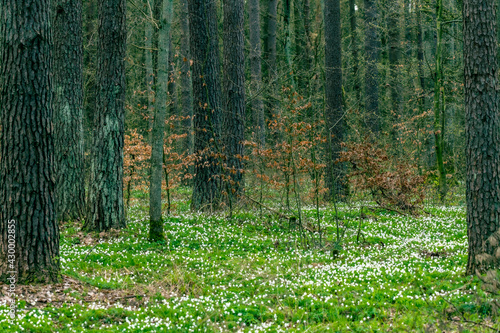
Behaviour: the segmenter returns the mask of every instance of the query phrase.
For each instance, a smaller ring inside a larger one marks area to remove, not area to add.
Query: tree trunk
[[[283,0],[284,11],[283,18],[284,42],[284,47],[286,66],[287,64],[286,72],[289,76],[290,81],[289,86],[295,91],[297,87],[295,80],[295,75],[292,57],[291,34],[291,0]]]
[[[4,282],[13,277],[14,283],[44,283],[57,282],[60,270],[59,259],[59,231],[56,219],[53,116],[53,94],[51,78],[52,68],[52,37],[49,0],[35,0],[27,2],[20,0],[0,0],[0,53],[2,65],[0,69],[0,123],[1,127],[0,144],[0,280]]]
[[[123,190],[123,167],[125,80],[126,32],[126,0],[100,0],[99,9],[97,72],[97,89],[94,131],[90,167],[90,176],[87,215],[84,227],[86,230],[99,231],[122,228],[126,226],[124,215]]]
[[[439,197],[441,202],[443,204],[447,193],[446,174],[444,166],[444,141],[445,119],[445,102],[443,80],[443,62],[442,58],[443,48],[443,43],[442,39],[443,31],[442,23],[443,7],[442,0],[436,0],[436,23],[437,39],[435,63],[434,84],[434,129],[435,147],[437,167],[439,176]]]
[[[342,79],[341,56],[341,32],[340,9],[340,0],[325,0],[324,20],[325,24],[325,98],[326,103],[325,108],[325,121],[327,128],[327,166],[326,185],[329,190],[328,195],[328,200],[343,200],[347,194],[347,189],[345,175],[345,168],[343,163],[336,163],[341,149],[341,143],[344,139],[346,123],[343,113],[342,106]]]
[[[221,96],[219,51],[217,21],[216,3],[212,1],[198,0],[188,0],[189,13],[191,54],[193,59],[192,71],[194,108],[194,151],[197,156],[195,167],[195,173],[192,204],[192,210],[204,210],[217,208],[220,200],[220,166],[216,154],[221,152],[216,149],[220,143],[221,121]]]
[[[311,73],[310,45],[308,45],[309,41],[309,0],[294,0],[293,4],[294,10],[294,19],[293,21],[295,33],[294,31],[295,50],[293,55],[295,59],[295,68],[294,68],[298,92],[304,96],[308,93],[307,89],[309,82],[309,77],[312,76]]]
[[[498,111],[498,76],[496,30],[496,0],[465,0],[463,8],[464,32],[464,63],[465,85],[466,137],[467,180],[466,187],[468,238],[468,255],[467,274],[474,274],[479,265],[475,256],[483,252],[493,252],[494,248],[483,248],[483,244],[491,234],[500,228],[500,140],[499,131],[500,125]]]
[[[226,157],[227,166],[225,168],[229,205],[233,202],[232,198],[236,198],[241,195],[244,189],[243,170],[244,142],[245,124],[245,70],[244,47],[244,0],[225,0],[224,5],[224,36],[223,34],[224,48],[223,56],[224,62],[224,78],[223,82],[224,86],[224,150]]]
[[[252,113],[254,121],[255,140],[262,148],[265,144],[265,122],[264,107],[262,97],[262,87],[261,54],[260,18],[260,9],[259,0],[249,0],[249,18],[250,54],[251,81],[250,90],[254,96],[251,96]]]
[[[173,0],[162,0],[162,15],[159,23],[160,27],[158,33],[158,65],[157,84],[155,106],[154,123],[152,131],[151,175],[150,182],[150,205],[149,209],[150,217],[150,228],[149,239],[154,242],[159,241],[164,239],[162,214],[161,195],[163,170],[164,138],[165,122],[167,111],[167,105],[169,74],[170,37],[171,29],[173,5]]]
[[[71,219],[79,219],[84,216],[85,198],[83,113],[83,70],[82,3],[77,0],[54,0],[53,5],[54,67],[54,133],[56,176],[56,203],[58,220]]]
[[[96,30],[97,14],[97,7],[96,0],[88,0],[86,3],[83,23],[84,25],[84,60],[83,64],[84,78],[84,139],[85,161],[85,176],[86,186],[89,179],[89,166],[90,162],[88,157],[90,153],[92,145],[92,135],[94,128],[94,116],[96,96],[96,62],[95,64],[97,32]]]
[[[277,10],[278,0],[269,0],[266,24],[266,34],[265,53],[267,78],[268,86],[267,101],[266,105],[267,109],[266,113],[269,118],[272,118],[275,114],[278,107],[277,99],[274,95],[277,90],[278,73],[277,68]]]
[[[146,81],[147,92],[148,102],[148,110],[147,114],[149,122],[149,126],[148,130],[149,132],[149,143],[153,144],[152,143],[152,131],[154,119],[154,107],[155,93],[153,88],[155,84],[155,72],[153,64],[153,52],[154,54],[153,40],[155,28],[154,29],[155,21],[153,11],[155,7],[155,0],[145,0],[148,17],[147,21],[145,23],[145,59]]]
[[[375,136],[379,131],[379,77],[378,67],[379,57],[379,51],[380,45],[377,30],[378,23],[377,20],[377,8],[374,0],[364,0],[365,8],[365,29],[366,33],[365,40],[366,67],[365,76],[365,106],[367,115],[366,120],[368,127]]]
[[[401,39],[400,32],[399,16],[400,16],[399,4],[397,3],[388,2],[388,15],[387,19],[388,33],[388,40],[389,48],[388,52],[390,73],[389,74],[389,79],[391,102],[391,106],[389,118],[388,117],[389,122],[391,137],[395,150],[398,151],[397,134],[396,129],[393,125],[397,122],[398,118],[401,114],[401,98],[399,76],[399,71],[400,55],[401,51],[400,44]]]
[[[187,135],[183,142],[183,151],[191,155],[193,152],[193,95],[192,86],[191,63],[189,27],[189,17],[188,4],[187,0],[181,0],[181,13],[180,17],[181,31],[181,44],[180,48],[181,58],[181,98],[183,122],[183,132]],[[190,173],[194,172],[191,167],[188,171]]]
[[[350,29],[351,31],[351,44],[352,66],[352,88],[355,94],[355,103],[359,103],[360,99],[360,87],[358,73],[358,66],[359,68],[358,59],[357,36],[357,28],[355,4],[355,0],[349,0]]]

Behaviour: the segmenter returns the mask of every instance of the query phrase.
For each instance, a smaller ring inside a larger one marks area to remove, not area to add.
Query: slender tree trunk
[[[250,50],[250,55],[251,81],[250,90],[253,96],[251,98],[252,111],[255,127],[255,140],[262,148],[265,144],[265,122],[264,107],[262,97],[262,87],[261,54],[260,20],[260,9],[259,0],[249,0],[249,18]]]
[[[436,0],[436,10],[437,40],[435,64],[434,83],[434,129],[435,147],[438,173],[439,175],[439,194],[440,200],[443,204],[447,193],[446,174],[444,166],[444,141],[445,119],[445,101],[443,81],[443,62],[442,57],[443,49],[443,43],[442,39],[443,33],[442,23],[443,7],[442,0]]]
[[[197,156],[195,167],[195,173],[192,204],[192,210],[204,210],[217,208],[220,201],[220,165],[217,156],[218,150],[216,146],[220,144],[221,122],[221,96],[219,51],[217,21],[216,3],[212,1],[198,0],[188,0],[189,13],[191,54],[193,59],[192,76],[193,80],[194,118],[194,151]]]
[[[347,189],[345,175],[345,168],[343,163],[336,163],[341,149],[341,143],[344,139],[346,123],[342,108],[342,79],[341,56],[341,31],[340,8],[340,0],[325,0],[324,23],[325,21],[325,95],[326,99],[325,114],[327,130],[327,166],[326,185],[329,190],[328,196],[330,200],[343,200],[347,194]]]
[[[270,119],[276,114],[278,107],[278,100],[274,95],[277,90],[278,73],[277,68],[277,10],[278,0],[269,0],[266,24],[266,39],[265,48],[268,89],[267,100],[266,105],[267,109],[266,113]]]
[[[496,0],[465,0],[463,8],[464,34],[465,102],[466,120],[466,150],[467,172],[466,198],[467,202],[468,254],[467,274],[474,274],[479,265],[476,255],[485,252],[491,254],[496,248],[492,248],[486,241],[491,234],[500,228],[500,130],[498,95],[498,83],[496,8]]]
[[[244,189],[243,170],[244,142],[245,122],[245,72],[244,49],[244,0],[225,0],[224,5],[224,33],[223,37],[224,45],[224,50],[223,54],[224,62],[224,78],[223,82],[224,86],[224,147],[227,164],[226,171],[228,196],[231,204],[231,198],[236,198],[241,195]]]
[[[156,242],[164,239],[162,213],[161,196],[163,169],[165,121],[167,112],[167,105],[169,74],[170,35],[171,31],[173,4],[173,0],[162,0],[162,11],[158,36],[158,63],[157,86],[155,105],[154,123],[152,131],[151,177],[150,180],[150,206],[149,210],[150,216],[150,226],[149,239]]]
[[[367,124],[372,133],[376,135],[379,131],[380,126],[379,123],[379,74],[378,70],[379,54],[380,45],[377,30],[378,23],[377,20],[377,9],[375,0],[364,0],[365,8],[365,29],[366,33],[365,40],[366,67],[365,76],[365,104],[367,116]]]
[[[54,108],[54,141],[55,145],[57,216],[58,220],[71,219],[81,219],[84,215],[85,200],[84,157],[83,106],[83,70],[82,3],[77,0],[54,0],[53,5],[54,67],[54,87],[55,91]]]
[[[1,282],[26,283],[44,283],[57,282],[59,278],[59,231],[56,219],[53,116],[53,94],[51,76],[53,62],[52,55],[53,50],[49,0],[34,0],[29,2],[20,0],[0,0],[0,7],[0,95],[0,123],[1,127],[0,142],[0,278]]]
[[[393,144],[395,145],[396,151],[398,151],[397,146],[398,146],[396,129],[393,125],[396,123],[398,118],[401,114],[401,99],[399,75],[400,67],[399,69],[401,51],[400,44],[401,40],[399,19],[400,13],[399,3],[388,2],[388,11],[389,9],[387,20],[388,30],[389,50],[388,54],[389,58],[389,66],[390,70],[389,77],[390,92],[391,98],[391,106],[389,118],[390,131]]]
[[[358,74],[359,67],[358,60],[357,33],[357,28],[355,4],[355,0],[349,0],[350,29],[351,31],[351,44],[352,66],[352,77],[353,81],[352,84],[352,88],[355,94],[355,102],[359,103],[361,96],[359,79]]]
[[[311,66],[310,51],[310,47],[308,47],[309,37],[309,0],[293,0],[294,18],[293,22],[294,28],[294,33],[295,49],[293,55],[295,62],[294,74],[295,74],[298,92],[303,95],[308,94],[307,88],[309,81],[309,77],[312,76],[310,72]]]
[[[123,189],[123,161],[125,98],[125,67],[126,45],[126,0],[100,0],[99,5],[99,11],[97,73],[97,96],[95,118],[95,126],[91,156],[90,175],[87,215],[84,228],[88,230],[98,231],[123,228],[126,226],[124,214]]]
[[[180,0],[181,10],[180,20],[181,30],[181,44],[180,48],[181,58],[181,95],[182,113],[183,119],[182,123],[183,127],[183,131],[186,135],[186,138],[183,142],[183,151],[191,155],[193,152],[193,96],[192,86],[191,63],[190,45],[189,26],[189,17],[188,4],[187,0]],[[192,173],[195,171],[190,168],[187,172]]]
[[[292,57],[292,53],[291,26],[291,12],[292,0],[283,0],[284,11],[283,18],[284,42],[285,61],[287,66],[286,72],[290,74],[290,85],[295,91],[297,87],[296,85],[294,69]]]
[[[424,110],[425,83],[425,78],[423,64],[424,66],[424,61],[423,34],[422,26],[421,9],[421,0],[417,0],[416,7],[416,22],[417,50],[418,72],[419,81],[420,83],[420,87],[421,91],[419,95],[419,100],[420,114],[422,114]]]
[[[153,46],[153,39],[155,28],[154,29],[155,20],[154,16],[153,11],[155,7],[155,0],[145,0],[148,17],[147,21],[145,23],[145,59],[146,81],[147,92],[148,102],[148,111],[147,113],[149,121],[149,142],[152,143],[152,131],[154,119],[154,107],[155,93],[153,88],[155,84],[155,72],[153,64],[153,53],[155,52]]]

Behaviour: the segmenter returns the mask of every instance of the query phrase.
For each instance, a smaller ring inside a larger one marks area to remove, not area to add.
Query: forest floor
[[[165,220],[166,243],[156,244],[148,242],[148,225],[147,206],[137,203],[128,211],[128,226],[126,230],[95,234],[86,234],[80,231],[81,223],[66,223],[61,226],[61,261],[63,276],[61,283],[47,286],[18,286],[19,309],[15,320],[9,321],[5,285],[0,285],[0,332],[7,332],[265,332],[435,332],[495,331],[500,325],[490,316],[493,306],[482,291],[477,278],[464,277],[467,247],[464,207],[436,207],[428,209],[430,213],[417,218],[398,215],[387,211],[372,212],[360,209],[360,205],[338,206],[338,221],[333,209],[322,208],[319,212],[324,229],[320,246],[318,233],[314,226],[318,211],[310,207],[303,210],[304,219],[311,221],[306,230],[290,230],[289,222],[255,211],[237,213],[231,218],[188,213],[188,207],[177,206],[177,212]],[[342,238],[337,242],[337,222],[340,229]]]

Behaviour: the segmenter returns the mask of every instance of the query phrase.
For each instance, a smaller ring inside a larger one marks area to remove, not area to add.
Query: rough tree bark
[[[342,200],[347,194],[347,189],[345,177],[345,168],[343,163],[335,163],[339,156],[341,149],[341,143],[344,139],[346,123],[342,109],[342,79],[341,56],[341,31],[340,8],[340,0],[325,0],[324,23],[325,21],[325,98],[325,121],[327,129],[327,164],[326,185],[329,190],[328,195],[328,200]]]
[[[265,121],[264,106],[262,98],[262,79],[261,50],[260,21],[260,9],[259,0],[249,0],[249,22],[250,52],[249,56],[250,60],[251,76],[250,92],[252,93],[251,101],[252,111],[251,113],[254,120],[255,141],[262,147],[265,145]]]
[[[490,252],[497,249],[493,248],[483,248],[483,244],[492,233],[500,228],[500,126],[498,108],[498,76],[496,30],[496,0],[465,0],[463,8],[465,99],[466,121],[466,150],[467,172],[466,192],[468,237],[468,255],[467,274],[474,274],[478,264],[475,256],[483,252]]]
[[[83,47],[82,24],[82,2],[77,0],[54,0],[53,6],[54,68],[54,132],[56,175],[56,201],[58,220],[71,219],[81,219],[84,215],[85,204],[84,153],[83,112]]]
[[[87,230],[98,231],[123,228],[126,226],[124,214],[123,189],[123,167],[125,80],[126,30],[126,0],[101,0],[98,6],[98,32],[96,94],[93,141],[90,164],[90,176],[87,212],[84,228]]]
[[[151,177],[150,178],[150,205],[149,209],[150,219],[150,226],[149,239],[156,242],[164,239],[161,198],[163,167],[164,143],[165,122],[167,111],[167,104],[169,75],[170,37],[170,33],[172,20],[173,0],[162,0],[162,12],[159,24],[158,37],[158,61],[157,80],[154,119],[152,131]]]
[[[51,76],[53,62],[52,55],[53,50],[49,0],[0,0],[0,58],[2,66],[0,68],[0,123],[1,127],[0,144],[0,281],[7,282],[7,278],[14,277],[14,282],[25,283],[38,282],[42,283],[57,282],[59,275],[59,232],[56,218],[55,195],[55,187],[53,109],[53,94]]]
[[[190,48],[193,61],[192,71],[194,108],[194,151],[197,156],[195,164],[195,172],[192,205],[193,210],[204,210],[216,208],[220,201],[220,164],[216,154],[221,152],[216,149],[220,144],[221,122],[221,98],[219,50],[216,5],[216,1],[196,0],[188,0],[190,31]]]
[[[366,59],[365,82],[365,106],[367,115],[366,120],[368,127],[375,136],[379,131],[379,77],[378,67],[379,57],[379,52],[380,44],[377,31],[377,9],[375,0],[364,0],[365,10],[365,49]]]
[[[244,189],[243,168],[244,145],[243,145],[245,129],[245,70],[244,47],[244,0],[225,0],[224,5],[224,31],[223,38],[224,48],[223,55],[224,75],[223,79],[224,93],[224,153],[226,157],[225,166],[225,174],[228,194],[229,204],[235,199],[242,194]]]

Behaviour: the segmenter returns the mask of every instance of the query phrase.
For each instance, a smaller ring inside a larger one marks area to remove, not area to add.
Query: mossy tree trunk
[[[169,72],[170,39],[173,5],[173,0],[163,0],[161,18],[159,23],[160,27],[158,33],[158,68],[154,120],[152,131],[151,177],[150,180],[150,205],[149,209],[150,217],[150,228],[149,239],[152,241],[159,241],[164,239],[162,213],[161,197],[163,169],[165,120],[167,112],[167,107]]]
[[[96,98],[93,141],[90,159],[90,178],[86,218],[84,228],[90,231],[101,231],[113,228],[117,229],[126,227],[124,212],[123,187],[123,163],[125,99],[125,67],[126,45],[126,0],[101,0],[98,6],[98,34],[96,86]]]

